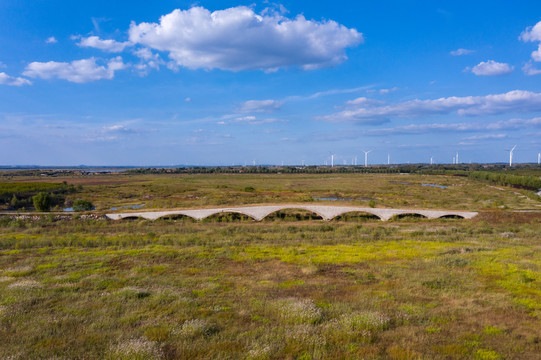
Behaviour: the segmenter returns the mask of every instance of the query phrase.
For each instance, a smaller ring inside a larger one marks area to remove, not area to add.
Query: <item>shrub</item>
[[[82,199],[78,199],[80,200],[76,200],[73,205],[73,210],[76,211],[87,211],[92,210],[94,209],[94,205],[90,201]]]
[[[44,192],[41,192],[36,195],[32,197],[33,203],[34,206],[36,210],[41,211],[49,211],[51,206],[51,198],[49,194]]]

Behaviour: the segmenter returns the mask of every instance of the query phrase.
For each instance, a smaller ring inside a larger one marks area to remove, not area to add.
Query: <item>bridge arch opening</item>
[[[250,222],[256,220],[252,217],[243,213],[239,212],[231,211],[227,211],[223,212],[219,212],[211,215],[200,220],[204,223],[229,222]]]
[[[417,213],[404,213],[402,214],[397,214],[393,216],[390,220],[393,221],[413,221],[424,220],[428,219],[427,217],[421,214]]]
[[[135,215],[133,216],[127,216],[120,218],[123,220],[131,221],[140,220],[148,220],[141,216],[137,216]]]
[[[296,221],[319,220],[323,220],[323,217],[315,212],[304,209],[290,208],[286,209],[283,209],[275,211],[269,214],[263,218],[263,221]]]
[[[380,220],[382,219],[378,216],[374,214],[368,212],[360,211],[352,211],[344,213],[343,213],[333,218],[332,221],[358,222],[363,222]]]
[[[454,214],[447,214],[449,215],[444,215],[439,217],[438,219],[449,219],[453,220],[464,219],[464,217],[460,215]]]
[[[166,215],[158,218],[157,221],[168,222],[184,222],[191,223],[196,222],[196,219],[187,215],[181,214],[169,214],[171,215]]]

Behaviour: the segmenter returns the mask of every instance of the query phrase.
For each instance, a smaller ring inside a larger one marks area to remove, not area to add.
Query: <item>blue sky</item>
[[[370,164],[387,163],[388,153],[392,163],[422,162],[451,163],[457,151],[461,162],[506,162],[509,148],[516,144],[514,162],[536,162],[541,148],[541,2],[532,0],[516,2],[502,1],[285,1],[280,3],[236,1],[90,1],[7,1],[0,4],[0,164],[73,165],[197,165],[265,164],[324,164],[335,153],[335,164],[364,162],[363,150],[370,150]]]

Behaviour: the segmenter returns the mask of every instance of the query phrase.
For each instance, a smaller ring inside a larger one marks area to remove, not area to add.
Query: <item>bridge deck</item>
[[[317,205],[301,204],[285,204],[283,205],[269,205],[215,208],[211,209],[195,209],[147,212],[131,212],[106,214],[107,218],[115,220],[137,217],[153,220],[164,217],[178,215],[184,215],[199,220],[216,214],[233,212],[243,214],[252,218],[257,221],[260,221],[269,215],[279,210],[292,209],[300,209],[309,211],[319,215],[326,220],[330,220],[345,213],[354,212],[361,212],[374,215],[385,221],[390,219],[396,215],[410,214],[421,215],[429,219],[433,219],[448,216],[458,216],[467,219],[475,217],[478,213],[474,212],[446,210],[395,209],[358,207],[350,206]]]

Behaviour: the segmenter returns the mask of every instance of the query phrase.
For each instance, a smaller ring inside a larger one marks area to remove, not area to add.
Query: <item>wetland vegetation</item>
[[[139,219],[122,221],[84,218],[77,214],[59,222],[52,213],[32,220],[8,214],[0,217],[0,358],[5,359],[471,359],[538,359],[541,352],[541,255],[541,203],[535,192],[463,176],[424,174],[331,173],[327,174],[117,174],[37,176],[3,176],[2,189],[24,187],[39,193],[62,185],[76,190],[63,193],[64,207],[84,198],[96,207],[91,213],[100,215],[115,207],[124,212],[132,205],[145,204],[144,209],[188,208],[227,205],[309,202],[336,204],[342,200],[315,200],[314,197],[345,199],[342,204],[366,206],[364,199],[372,199],[376,207],[443,209],[480,211],[473,220],[397,218],[385,223],[359,212],[325,222],[306,212],[290,210],[275,213],[260,223],[235,214],[217,215],[200,222],[184,217],[148,221]],[[447,188],[426,187],[421,184],[439,184]],[[540,176],[528,168],[528,176]]]

